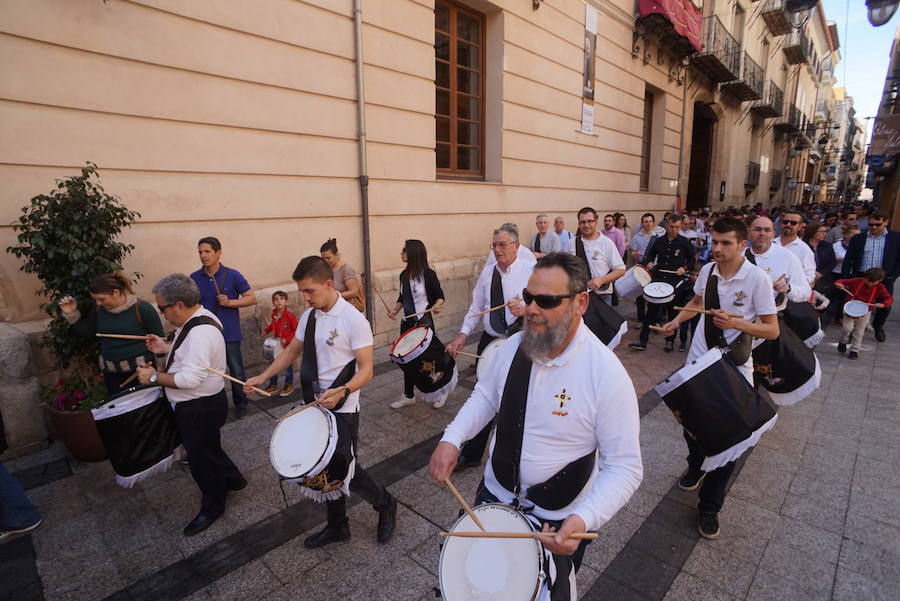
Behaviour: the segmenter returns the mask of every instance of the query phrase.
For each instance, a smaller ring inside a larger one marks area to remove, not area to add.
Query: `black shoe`
[[[318,548],[334,543],[348,541],[351,537],[349,527],[345,525],[341,527],[335,527],[327,526],[321,531],[313,535],[306,538],[303,543],[303,547],[311,549]]]
[[[875,337],[878,342],[884,342],[886,338],[885,333],[883,328],[875,328]]]
[[[391,497],[386,507],[379,511],[379,519],[377,529],[377,541],[380,543],[387,543],[393,535],[396,524],[396,517],[398,506],[397,498]]]
[[[245,405],[238,405],[235,409],[236,418],[241,419],[248,414],[248,407]]]
[[[638,342],[636,343],[631,343],[629,344],[629,348],[633,350],[643,351],[647,349],[647,347],[646,343]]]
[[[694,470],[689,468],[678,481],[678,488],[685,491],[692,491],[697,489],[700,485],[705,476],[705,472],[698,470]]]
[[[850,351],[848,355],[848,359],[853,360],[857,360],[858,358],[859,357],[857,352],[855,351]]]
[[[698,529],[701,536],[704,538],[712,540],[718,539],[720,534],[720,529],[716,514],[701,513]]]
[[[241,477],[240,481],[233,483],[228,484],[228,491],[239,491],[245,489],[248,483],[245,478]]]
[[[846,352],[847,348],[847,344],[845,343],[839,342],[837,348],[838,352],[842,354]]]
[[[686,343],[680,343],[678,350],[680,352],[686,352],[687,350]]]
[[[202,532],[211,526],[221,515],[209,515],[200,513],[184,528],[183,532],[184,536],[193,536]]]
[[[667,341],[665,342],[664,351],[667,353],[671,353],[674,349],[674,341]]]

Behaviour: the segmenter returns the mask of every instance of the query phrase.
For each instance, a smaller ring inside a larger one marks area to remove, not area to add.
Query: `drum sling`
[[[300,370],[300,379],[303,399],[305,404],[315,401],[316,397],[323,392],[319,384],[317,355],[315,339],[316,317],[316,311],[314,308],[310,313],[306,326],[304,336],[304,347]],[[354,359],[345,366],[331,384],[331,389],[344,385],[352,379],[356,372],[356,360]],[[331,411],[336,411],[342,408],[350,394],[349,389]]]
[[[523,318],[521,317],[514,320],[511,324],[507,323],[505,315],[506,309],[500,310],[498,309],[488,314],[491,327],[502,337],[508,337],[517,332],[522,328]],[[495,266],[492,276],[490,294],[490,307],[496,307],[505,304],[499,267]]]
[[[610,349],[615,349],[627,329],[627,320],[610,306],[597,294],[593,292],[588,292],[589,304],[583,318],[584,322],[600,341]],[[590,265],[587,259],[583,242],[580,235],[575,237],[576,256],[583,261],[589,278],[590,276]]]
[[[727,343],[724,337],[724,331],[716,326],[711,315],[704,314],[704,332],[707,349],[718,347],[731,350],[725,355],[737,366],[742,365],[749,359],[752,348],[752,338],[749,334],[741,333],[731,344]],[[707,309],[713,310],[721,308],[718,292],[718,277],[710,271],[705,291],[704,304]]]

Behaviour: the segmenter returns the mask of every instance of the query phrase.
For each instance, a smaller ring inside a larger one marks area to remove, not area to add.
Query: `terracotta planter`
[[[92,462],[101,461],[107,458],[106,450],[97,430],[94,420],[90,411],[60,411],[49,405],[44,405],[50,428],[51,437],[62,442],[73,457],[81,461],[88,461]]]

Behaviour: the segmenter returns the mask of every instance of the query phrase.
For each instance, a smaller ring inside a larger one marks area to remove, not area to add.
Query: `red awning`
[[[671,23],[676,33],[686,38],[697,51],[702,51],[702,8],[698,8],[691,0],[640,0],[639,8],[641,18],[656,14],[663,16]]]

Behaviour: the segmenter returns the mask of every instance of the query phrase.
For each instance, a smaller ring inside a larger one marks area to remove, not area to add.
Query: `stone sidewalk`
[[[434,600],[440,540],[437,532],[453,523],[459,510],[450,493],[430,481],[425,467],[432,448],[474,384],[470,360],[462,357],[460,385],[443,409],[435,410],[421,403],[396,412],[387,405],[403,393],[399,370],[386,361],[386,349],[376,351],[376,378],[363,392],[360,461],[401,500],[397,534],[387,546],[373,541],[377,515],[356,497],[350,498],[351,542],[313,551],[302,549],[302,538],[322,527],[325,508],[302,499],[294,486],[281,487],[269,464],[268,445],[275,419],[289,410],[291,399],[258,401],[250,416],[223,428],[224,444],[251,484],[230,497],[226,515],[209,530],[191,539],[180,534],[198,507],[198,492],[187,471],[177,467],[130,490],[117,488],[109,463],[81,464],[58,447],[8,463],[44,516],[44,524],[31,535],[0,547],[0,600],[26,601],[295,599]],[[743,459],[720,517],[723,536],[717,542],[698,539],[694,495],[674,486],[684,467],[685,448],[680,428],[651,388],[683,363],[684,353],[662,353],[660,337],[653,335],[649,351],[638,353],[626,349],[637,333],[632,328],[617,352],[633,379],[640,398],[644,481],[635,495],[588,548],[578,581],[581,600],[894,600],[900,587],[900,479],[895,471],[899,461],[900,327],[891,319],[886,343],[876,343],[870,332],[859,361],[850,361],[835,352],[837,329],[832,327],[817,353],[824,372],[821,390],[797,405],[780,409],[777,426]],[[471,500],[481,472],[468,469],[453,480]],[[443,331],[442,341],[456,332]]]

